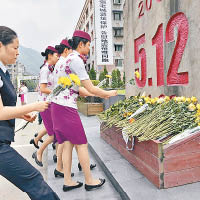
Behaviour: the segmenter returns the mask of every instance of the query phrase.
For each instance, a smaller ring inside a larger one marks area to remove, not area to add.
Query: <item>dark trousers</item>
[[[40,172],[37,170],[26,160],[9,145],[7,144],[0,144],[0,174],[24,192],[26,192],[30,198],[32,200],[59,200],[59,198],[57,195],[49,186],[44,180]]]

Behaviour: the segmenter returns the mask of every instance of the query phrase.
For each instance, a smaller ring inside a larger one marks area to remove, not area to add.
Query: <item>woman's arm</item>
[[[41,112],[48,108],[48,102],[42,102],[44,101],[38,102],[37,102],[30,104],[22,106],[15,107],[9,106],[3,106],[2,100],[0,96],[0,120],[7,120],[15,118],[20,118],[24,115],[33,111],[36,111]]]
[[[79,87],[79,95],[83,97],[91,96],[95,96],[96,95],[92,94],[89,92],[83,87]]]
[[[95,95],[96,96],[103,98],[108,98],[112,96],[116,96],[117,95],[117,91],[115,90],[106,91],[93,85],[91,81],[92,80],[84,80],[82,81],[81,82],[81,83],[88,92]]]
[[[49,94],[51,93],[51,90],[47,88],[47,84],[45,83],[41,83],[40,86],[40,90],[42,93]]]

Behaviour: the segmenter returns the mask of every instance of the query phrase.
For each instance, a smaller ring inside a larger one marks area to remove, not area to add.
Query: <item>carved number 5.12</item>
[[[167,75],[167,85],[179,85],[188,84],[188,72],[183,72],[179,73],[178,70],[184,51],[188,38],[189,27],[187,18],[183,13],[179,12],[172,16],[169,21],[166,28],[166,43],[173,42],[175,40],[174,35],[174,31],[177,26],[178,33],[174,50]],[[152,40],[152,45],[156,45],[156,58],[157,78],[157,86],[164,86],[164,52],[163,28],[163,24],[160,24],[155,35]],[[136,82],[139,87],[144,87],[146,84],[146,78],[147,80],[146,73],[146,53],[144,48],[139,49],[139,45],[144,44],[145,42],[145,34],[134,40],[135,56],[135,63],[139,63],[139,57],[141,57],[141,78],[140,80],[136,78]]]

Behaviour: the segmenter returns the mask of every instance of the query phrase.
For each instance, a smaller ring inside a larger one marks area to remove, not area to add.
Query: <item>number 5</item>
[[[135,63],[138,63],[139,62],[139,58],[141,58],[141,80],[135,77],[136,82],[138,86],[138,87],[142,88],[145,87],[146,83],[146,52],[144,48],[141,48],[139,51],[139,47],[140,45],[145,43],[145,34],[144,34],[138,38],[134,40],[135,59]],[[135,69],[138,70],[139,72],[139,69]]]

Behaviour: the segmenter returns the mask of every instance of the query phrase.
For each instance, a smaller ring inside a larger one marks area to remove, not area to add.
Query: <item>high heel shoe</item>
[[[74,189],[79,188],[84,185],[83,184],[82,182],[77,182],[78,184],[74,186],[71,186],[63,185],[63,190],[64,192],[69,191]]]
[[[33,136],[36,137],[38,136],[38,133],[37,133]],[[43,140],[42,139],[38,140],[42,143],[43,143]]]
[[[90,190],[101,188],[99,187],[103,186],[104,182],[105,184],[105,179],[99,179],[100,181],[100,183],[96,185],[89,185],[85,184],[85,190],[88,191],[92,191]]]
[[[96,164],[91,164],[90,166],[90,170],[91,170],[96,167]],[[79,162],[78,165],[79,171],[82,171],[82,168]]]
[[[55,151],[56,147],[56,146],[53,142],[52,144],[52,147]]]
[[[59,171],[55,169],[54,172],[55,177],[60,177],[64,178],[64,173],[60,172]],[[71,177],[74,177],[74,173],[71,173]]]
[[[35,143],[34,139],[31,139],[30,142],[31,145],[32,143],[35,147],[35,148],[39,149],[39,146]]]
[[[35,159],[36,164],[40,166],[41,167],[43,167],[43,163],[37,159],[37,151],[32,154],[32,158]]]
[[[57,163],[57,157],[55,153],[53,156],[53,159],[54,163]]]

